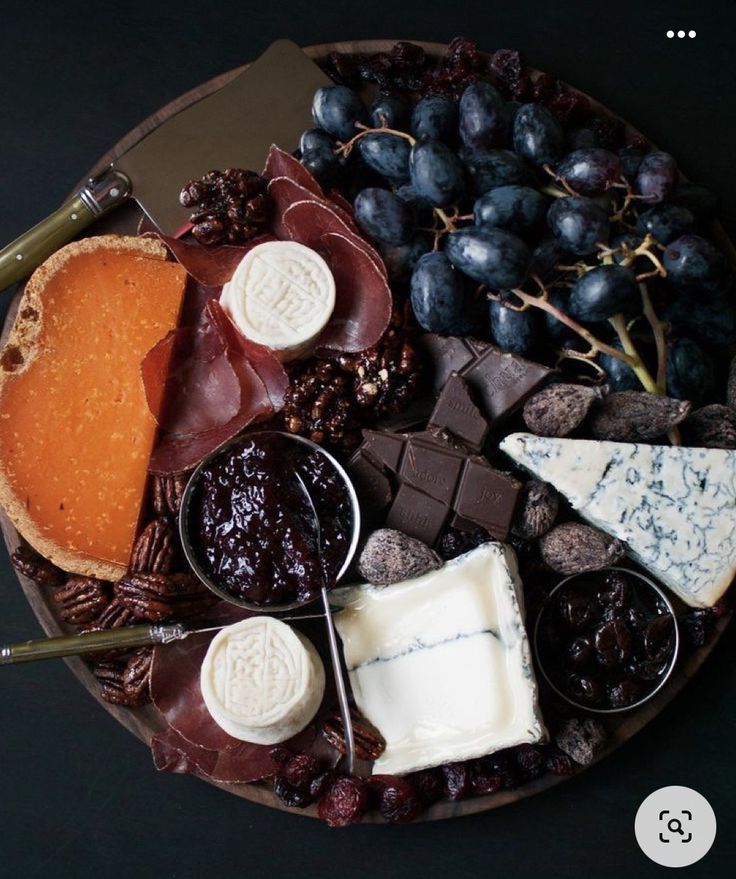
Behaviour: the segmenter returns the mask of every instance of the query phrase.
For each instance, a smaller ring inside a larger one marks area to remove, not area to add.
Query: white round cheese
[[[317,252],[296,242],[275,241],[258,245],[248,252],[237,267],[231,279],[223,288],[219,302],[242,333],[251,340],[271,348],[283,362],[310,353],[312,345],[331,317],[335,304],[335,282],[327,263]]]
[[[324,666],[310,641],[286,624],[270,616],[253,617],[222,629],[211,642],[201,668],[200,679],[201,692],[207,709],[217,724],[230,735],[244,741],[261,744],[274,744],[285,741],[300,731],[313,719],[322,700],[325,686]]]

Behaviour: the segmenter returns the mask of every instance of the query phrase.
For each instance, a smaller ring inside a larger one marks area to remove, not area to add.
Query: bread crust
[[[62,247],[37,268],[27,282],[19,303],[14,324],[0,354],[0,412],[2,408],[4,386],[13,377],[25,371],[40,353],[38,343],[44,320],[43,294],[49,282],[69,261],[82,254],[103,250],[132,253],[153,259],[168,260],[168,250],[158,239],[129,236],[102,235],[82,239]],[[48,539],[29,515],[25,502],[14,491],[7,477],[5,461],[0,460],[0,504],[19,533],[33,548],[64,571],[106,580],[117,580],[126,573],[126,568],[114,563],[75,552]]]

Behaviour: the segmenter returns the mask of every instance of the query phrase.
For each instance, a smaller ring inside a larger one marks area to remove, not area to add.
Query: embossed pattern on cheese
[[[324,694],[325,678],[323,665],[312,644],[303,636],[284,623],[269,617],[254,617],[224,628],[211,642],[201,668],[200,685],[206,707],[218,725],[235,738],[261,744],[273,744],[287,740],[306,726],[315,715]]]
[[[543,740],[545,733],[537,703],[537,691],[523,616],[522,592],[512,548],[490,542],[420,577],[382,588],[368,585],[333,591],[334,602],[344,608],[335,617],[356,702],[364,716],[379,729],[386,741],[386,749],[374,766],[375,773],[405,773],[451,761],[470,759],[513,745]]]
[[[308,353],[312,344],[330,319],[335,305],[335,282],[327,263],[317,252],[296,242],[275,241],[258,245],[248,252],[239,264],[230,280],[223,288],[220,303],[238,328],[247,338],[273,349],[282,360],[289,360]]]
[[[505,437],[500,446],[514,461],[559,490],[586,521],[626,543],[631,556],[690,606],[711,606],[722,596],[736,575],[736,451],[548,438],[521,433]]]

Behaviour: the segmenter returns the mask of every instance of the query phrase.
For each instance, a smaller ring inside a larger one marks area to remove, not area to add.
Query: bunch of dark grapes
[[[592,334],[608,351],[597,351],[596,364],[613,389],[641,388],[646,367],[636,373],[615,352],[621,349],[619,317],[639,334],[648,327],[640,286],[644,281],[656,321],[641,350],[645,351],[654,338],[666,353],[666,386],[670,395],[700,402],[711,400],[717,389],[711,348],[736,342],[736,311],[731,293],[732,270],[710,236],[717,201],[702,187],[681,181],[675,161],[668,153],[651,150],[639,135],[625,143],[622,122],[591,110],[586,100],[549,75],[531,77],[518,51],[501,50],[488,57],[471,40],[457,38],[433,68],[420,48],[403,43],[375,57],[332,56],[327,66],[346,83],[320,88],[312,104],[315,128],[303,133],[301,160],[326,186],[338,186],[352,200],[357,224],[382,253],[393,284],[407,287],[417,323],[428,332],[485,337],[505,349],[546,362],[589,349],[579,330]],[[372,106],[366,106],[357,87],[369,79],[381,89]],[[542,292],[555,311],[545,311],[528,299]],[[559,313],[576,323],[577,331],[560,322]]]

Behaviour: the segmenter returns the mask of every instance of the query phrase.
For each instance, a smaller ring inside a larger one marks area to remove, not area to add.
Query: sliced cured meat
[[[188,280],[180,320],[180,326],[190,326],[195,324],[200,320],[207,304],[212,299],[219,300],[222,290],[222,286],[206,286],[190,276]]]
[[[158,424],[166,431],[180,435],[190,435],[221,426],[237,416],[241,410],[242,396],[241,378],[229,357],[226,341],[211,321],[203,321],[194,327],[182,327],[170,333],[147,354],[142,363],[142,374],[149,407],[153,413],[158,413]]]
[[[315,195],[311,190],[301,185],[289,177],[277,177],[270,181],[268,187],[268,194],[273,206],[272,223],[272,230],[277,237],[282,240],[297,240],[285,224],[284,219],[285,212],[294,204],[300,202],[308,202],[318,205],[328,206],[324,199]],[[339,211],[335,208],[335,214],[339,217]],[[343,225],[349,225],[342,220]]]
[[[243,245],[204,246],[194,241],[187,241],[157,233],[154,236],[160,238],[175,258],[186,270],[188,274],[205,286],[213,287],[225,284],[231,277],[236,267],[248,251],[259,244],[276,239],[272,235],[264,234]]]
[[[337,233],[325,233],[321,239],[321,246],[327,254],[336,285],[336,303],[332,318],[317,341],[317,347],[350,352],[356,352],[375,345],[388,327],[391,315],[392,297],[388,283],[371,258],[347,236]]]
[[[323,190],[315,178],[304,167],[298,159],[273,144],[270,148],[262,176],[270,180],[278,178],[287,178],[312,193],[320,199],[324,198]]]
[[[356,235],[360,235],[360,232],[355,221],[352,207],[349,201],[337,190],[333,190],[328,194],[327,199],[333,208],[337,209],[341,217],[350,227]]]

